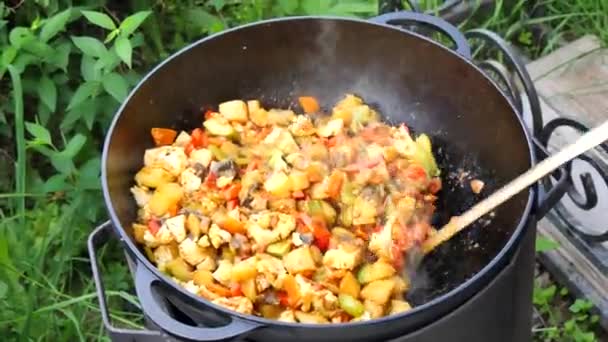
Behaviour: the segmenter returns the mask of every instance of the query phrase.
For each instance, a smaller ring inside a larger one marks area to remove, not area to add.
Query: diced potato
[[[291,186],[292,191],[298,191],[307,189],[310,185],[307,174],[303,171],[293,170],[289,175]]]
[[[210,284],[214,282],[214,280],[212,274],[209,270],[199,269],[197,269],[193,274],[193,280],[195,284],[201,286]]]
[[[194,240],[198,240],[202,232],[200,219],[195,215],[190,213],[187,217],[185,224],[188,231],[192,236]]]
[[[339,244],[337,248],[331,249],[326,252],[323,258],[323,264],[327,266],[335,269],[350,270],[354,269],[361,261],[363,256],[362,249],[356,246],[347,243]]]
[[[268,124],[273,125],[286,126],[290,124],[296,115],[292,110],[274,109],[270,109],[267,114],[268,120]]]
[[[323,255],[319,248],[318,247],[314,245],[310,245],[309,247],[314,261],[318,264],[321,264],[323,259]]]
[[[203,125],[210,134],[220,136],[231,136],[237,132],[234,129],[227,120],[220,117],[213,117],[204,121]]]
[[[183,195],[183,190],[179,184],[175,183],[167,183],[161,185],[156,189],[149,202],[149,207],[152,214],[158,217],[164,216],[170,208],[178,203],[182,199]]]
[[[202,184],[202,179],[198,176],[196,171],[192,168],[188,168],[182,172],[179,178],[180,184],[185,192],[193,192],[198,191]]]
[[[316,130],[311,120],[307,116],[301,115],[297,115],[294,122],[289,125],[289,129],[292,134],[297,137],[308,136],[315,134]]]
[[[270,145],[277,148],[283,152],[288,154],[298,152],[299,148],[293,137],[289,131],[283,128],[275,126],[271,132],[267,135],[263,141],[264,144]]]
[[[220,260],[218,268],[212,274],[214,278],[215,279],[220,283],[227,286],[230,284],[232,277],[232,271],[233,265],[230,261],[224,260]]]
[[[232,234],[218,227],[217,224],[213,223],[210,228],[209,231],[208,236],[212,246],[215,248],[219,248],[222,244],[229,243],[232,237]]]
[[[248,113],[252,113],[262,109],[261,104],[259,100],[249,100],[248,102],[247,100],[247,105]]]
[[[186,147],[191,141],[191,136],[186,132],[185,131],[181,131],[175,140],[173,145],[181,147]]]
[[[283,308],[279,307],[281,306],[275,305],[264,304],[260,306],[260,312],[264,318],[274,319],[278,319],[282,312],[283,312]]]
[[[394,298],[398,298],[402,297],[405,292],[409,290],[409,288],[410,284],[408,279],[404,279],[404,278],[398,275],[396,275],[391,278],[395,281],[395,286],[393,290],[393,294],[392,294]]]
[[[341,280],[339,288],[339,292],[345,294],[352,296],[354,298],[358,298],[360,293],[360,284],[351,272],[347,272],[345,276]]]
[[[324,317],[318,314],[312,313],[308,313],[301,311],[295,311],[295,316],[298,321],[298,322],[303,323],[314,324],[318,324],[329,323],[329,321]]]
[[[196,149],[191,152],[189,158],[191,165],[198,163],[204,166],[204,167],[208,167],[210,164],[213,158],[213,154],[212,153],[209,149],[202,148],[200,149]]]
[[[257,297],[257,291],[256,287],[255,278],[250,278],[241,282],[241,290],[246,297],[254,303]]]
[[[387,303],[391,296],[393,290],[395,286],[395,281],[392,279],[387,279],[381,280],[374,281],[368,284],[362,289],[360,294],[362,298],[373,301],[378,304],[383,305]]]
[[[244,101],[240,100],[232,100],[219,104],[219,112],[222,116],[228,120],[232,121],[243,122],[243,123],[247,122],[248,114],[248,109],[247,105]]]
[[[289,273],[294,274],[312,271],[316,270],[316,265],[313,258],[308,246],[304,246],[299,248],[292,251],[283,257],[283,262],[285,267]]]
[[[318,135],[322,137],[328,137],[339,134],[341,133],[344,126],[344,121],[340,118],[336,118],[338,119],[333,119],[328,122],[324,126],[318,127],[317,132]]]
[[[393,276],[396,272],[393,266],[383,260],[379,260],[372,264],[366,264],[362,266],[358,273],[358,281],[362,284],[366,284],[374,281],[379,280]]]
[[[162,146],[151,149],[147,149],[144,154],[144,166],[154,166],[163,168],[174,176],[178,176],[186,167],[188,163],[188,159],[185,153],[184,148],[175,146]]]
[[[166,270],[173,276],[178,279],[182,281],[187,281],[192,280],[193,276],[192,267],[181,258],[176,258],[166,264]]]
[[[272,174],[264,184],[264,189],[274,195],[280,197],[287,197],[290,195],[291,187],[291,183],[289,178],[284,172],[280,171]]]
[[[326,192],[327,188],[325,184],[321,183],[317,183],[312,185],[310,192],[310,197],[313,199],[325,199],[329,198],[329,194]]]
[[[250,258],[242,261],[233,265],[232,270],[232,274],[231,276],[233,281],[237,282],[241,282],[246,280],[255,278],[257,274],[257,270],[255,266],[257,260],[255,256]]]
[[[296,320],[295,315],[293,310],[286,310],[282,312],[277,319],[278,321],[287,322],[296,323]]]
[[[250,110],[249,113],[249,117],[252,122],[256,125],[260,127],[264,127],[269,125],[270,124],[269,119],[269,112],[262,108],[259,109],[254,111]]]
[[[138,206],[141,208],[145,207],[149,202],[152,196],[152,192],[142,188],[138,186],[133,186],[130,190]]]
[[[407,311],[411,309],[411,305],[408,302],[400,300],[392,300],[391,303],[390,310],[389,314],[395,314]]]
[[[174,182],[175,178],[171,173],[160,167],[152,166],[144,166],[135,176],[135,180],[138,185],[150,188],[156,188],[161,185],[167,183]]]
[[[384,312],[385,310],[384,306],[376,303],[370,300],[365,300],[363,304],[364,304],[365,310],[367,312],[370,314],[371,318],[379,318],[383,316],[384,316]]]
[[[240,296],[241,297],[232,297],[228,298],[222,297],[216,299],[212,301],[215,304],[221,305],[229,309],[245,314],[253,314],[253,304],[248,298]]]
[[[166,245],[162,245],[153,250],[154,258],[155,262],[160,265],[165,264],[173,260],[179,256],[178,249],[174,243]]]
[[[372,202],[374,201],[367,200],[362,196],[358,196],[355,200],[353,207],[353,224],[358,225],[367,224],[371,224],[375,223],[376,218],[377,214],[377,206]]]
[[[198,246],[196,242],[190,238],[185,238],[179,245],[179,253],[182,258],[191,265],[195,266],[204,261],[208,256],[205,251],[202,247]]]
[[[136,223],[133,223],[132,226],[133,232],[133,236],[136,241],[143,244],[145,242],[144,237],[145,233],[148,229],[149,228],[145,225],[140,224]]]
[[[182,242],[186,238],[185,221],[185,215],[179,215],[174,217],[167,219],[163,225],[167,225],[166,226],[173,236],[178,243]]]

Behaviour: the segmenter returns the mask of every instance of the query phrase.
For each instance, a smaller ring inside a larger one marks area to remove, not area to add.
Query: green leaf
[[[552,240],[542,236],[538,236],[536,240],[536,247],[535,245],[536,252],[544,252],[556,249],[560,246],[559,243],[556,242]]]
[[[132,47],[129,39],[124,36],[121,36],[116,39],[114,47],[115,47],[116,53],[124,63],[128,65],[129,68],[131,68],[132,56]]]
[[[134,32],[145,20],[152,12],[150,11],[140,11],[128,17],[121,23],[119,28],[122,36],[128,36]]]
[[[47,145],[52,145],[52,142],[50,132],[44,127],[38,124],[29,122],[25,122],[25,126],[28,132],[34,137],[37,142]]]
[[[593,305],[590,301],[581,299],[576,299],[574,303],[569,307],[569,311],[573,312],[574,313],[582,313],[586,312],[593,307]]]
[[[95,68],[96,60],[92,57],[86,55],[82,57],[80,69],[83,77],[85,81],[98,81],[101,77],[101,70]]]
[[[16,27],[11,30],[9,37],[9,41],[11,45],[17,48],[21,48],[24,44],[35,40],[35,37],[30,29],[25,27]]]
[[[47,20],[42,27],[39,38],[42,42],[46,42],[53,38],[56,34],[65,29],[66,25],[71,13],[71,9],[68,9],[55,15]]]
[[[82,13],[87,19],[90,22],[105,29],[112,30],[116,29],[116,26],[111,17],[104,13],[93,11],[87,11],[83,10]]]
[[[49,121],[51,114],[51,110],[41,101],[40,101],[37,106],[37,120],[41,125],[46,126]]]
[[[220,11],[223,9],[226,4],[226,1],[224,0],[212,0],[211,2],[213,5],[215,10],[219,12]],[[297,3],[297,0],[293,0],[291,1],[296,1]]]
[[[357,2],[350,0],[352,1],[341,1],[335,5],[330,9],[330,13],[340,15],[372,14],[376,14],[377,10],[377,4],[370,2]]]
[[[65,148],[61,153],[63,157],[65,157],[69,159],[73,159],[78,153],[82,148],[86,142],[86,138],[83,134],[77,133],[71,138]]]
[[[199,8],[194,9],[190,10],[185,14],[185,20],[191,25],[201,31],[200,33],[206,33],[208,32],[213,33],[223,29],[224,25],[222,21],[217,17],[204,10]]]
[[[8,292],[8,285],[2,281],[0,281],[0,299],[4,299],[6,296]]]
[[[101,163],[100,159],[97,157],[89,160],[83,165],[79,169],[78,188],[81,189],[97,190],[101,188],[100,177]]]
[[[39,79],[38,88],[38,95],[43,103],[52,111],[55,111],[56,106],[57,94],[57,90],[55,85],[53,81],[45,75]]]
[[[67,108],[69,110],[77,106],[90,97],[94,94],[98,86],[98,82],[85,82],[79,86],[79,87],[73,95]]]
[[[118,29],[116,29],[112,31],[107,35],[105,40],[104,41],[106,44],[110,42],[117,37],[120,32],[120,30]]]
[[[69,158],[60,153],[55,153],[50,156],[50,159],[51,163],[56,170],[63,174],[67,175],[72,173],[75,168],[73,161]]]
[[[317,14],[323,14],[328,12],[329,11],[330,1],[324,0],[305,0],[307,1],[303,1],[301,5],[305,13],[310,15]]]
[[[72,40],[77,47],[81,50],[83,54],[95,57],[101,57],[107,53],[107,49],[102,42],[95,38],[84,36],[71,36]]]
[[[282,12],[286,14],[294,14],[298,8],[299,4],[299,0],[277,0],[277,4]]]
[[[59,191],[64,191],[69,188],[69,186],[66,182],[66,178],[65,174],[56,174],[52,176],[43,184],[42,191],[46,193],[54,192]]]
[[[124,101],[128,93],[128,85],[124,77],[116,73],[109,73],[104,76],[102,80],[102,84],[107,93],[108,93],[113,97],[119,102]]]
[[[69,42],[64,42],[56,47],[53,55],[48,57],[48,63],[57,67],[67,73],[67,67],[69,60],[69,56],[71,52],[72,46]]]

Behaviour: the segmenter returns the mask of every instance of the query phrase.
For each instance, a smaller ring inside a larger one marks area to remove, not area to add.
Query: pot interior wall
[[[227,32],[194,45],[160,67],[143,82],[125,104],[111,132],[105,163],[107,199],[124,231],[130,236],[130,226],[136,215],[136,208],[129,190],[133,183],[134,173],[142,166],[144,149],[153,146],[149,133],[151,127],[170,127],[176,129],[191,129],[202,125],[201,107],[214,107],[220,102],[232,99],[261,99],[266,107],[294,107],[298,95],[314,95],[329,108],[346,93],[350,92],[360,95],[393,123],[405,123],[415,131],[429,133],[436,147],[444,181],[436,223],[445,223],[449,216],[460,213],[480,198],[470,191],[467,179],[458,181],[462,170],[485,181],[486,186],[482,195],[504,184],[530,167],[530,153],[522,127],[505,98],[474,68],[448,51],[415,36],[393,29],[354,21],[307,18],[275,21]],[[414,290],[410,299],[419,304],[460,284],[484,266],[503,248],[522,217],[529,195],[523,192],[499,209],[490,224],[475,226],[440,248],[423,266],[413,279]]]

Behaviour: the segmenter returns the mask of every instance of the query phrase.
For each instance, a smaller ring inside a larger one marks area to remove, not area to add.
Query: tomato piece
[[[425,170],[422,166],[415,164],[411,164],[405,171],[405,176],[411,180],[415,182],[422,182],[426,180],[427,179],[427,175]]]
[[[190,144],[189,142],[187,146],[186,144],[185,150],[185,154],[188,156],[190,156],[191,152],[195,150],[194,146],[191,141]]]
[[[404,256],[402,251],[398,246],[394,245],[392,247],[392,258],[393,264],[396,269],[400,269],[403,267],[404,263]]]
[[[236,284],[232,284],[230,288],[231,296],[235,297],[242,296],[243,296],[243,291],[242,293],[241,285],[238,283],[234,283]]]
[[[160,221],[156,219],[150,219],[148,222],[148,230],[155,236],[161,228]]]
[[[438,177],[432,178],[429,184],[429,188],[428,188],[430,193],[435,194],[439,192],[442,188],[442,186],[441,179]]]
[[[217,176],[215,173],[211,172],[210,172],[205,180],[205,185],[210,188],[215,188],[216,186]]]
[[[302,96],[298,98],[298,100],[300,105],[304,111],[304,112],[308,114],[318,112],[320,109],[319,103],[318,103],[317,99],[311,96]]]
[[[290,307],[289,299],[288,294],[284,291],[279,291],[277,294],[278,300],[279,298],[279,303],[284,307]]]
[[[295,199],[301,199],[305,198],[305,195],[303,191],[299,190],[298,191],[294,191],[292,194],[292,197]]]
[[[218,222],[218,226],[223,229],[231,233],[231,234],[235,234],[239,233],[241,234],[245,234],[248,232],[245,228],[245,224],[242,222],[231,217],[226,215]]]
[[[330,176],[328,182],[327,193],[332,199],[336,199],[339,195],[340,197],[340,192],[344,178],[344,174],[340,171],[334,170]]]
[[[313,218],[312,232],[314,237],[314,243],[323,253],[328,249],[331,236],[331,232],[325,227],[324,220],[320,218]]]
[[[241,189],[241,184],[239,183],[233,183],[223,190],[223,194],[224,196],[227,200],[231,200],[237,198]]]
[[[156,146],[167,145],[168,145],[172,144],[175,139],[177,135],[177,131],[171,129],[165,128],[152,128],[151,130],[151,134]]]
[[[204,113],[204,117],[205,119],[209,119],[216,115],[214,115],[214,111],[210,109],[207,109]]]
[[[239,200],[237,199],[232,199],[227,202],[227,208],[228,210],[232,210],[237,207],[239,206]]]
[[[191,136],[191,144],[196,148],[207,147],[209,143],[208,137],[207,136],[205,132],[201,128],[197,128],[192,131]]]

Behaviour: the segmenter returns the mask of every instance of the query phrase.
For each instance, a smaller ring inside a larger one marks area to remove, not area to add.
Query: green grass
[[[124,94],[152,66],[188,42],[205,35],[248,22],[279,16],[301,14],[331,14],[367,17],[375,15],[377,0],[324,1],[290,0],[212,0],[208,1],[138,0],[122,1],[84,0],[66,16],[61,13],[73,2],[68,0],[14,0],[0,3],[0,169],[0,187],[5,193],[0,194],[0,336],[7,341],[83,341],[107,339],[102,328],[86,250],[86,239],[93,227],[106,219],[99,184],[99,150],[109,120]],[[546,54],[558,47],[560,43],[587,34],[595,34],[608,44],[608,0],[549,0],[543,1],[499,0],[494,10],[474,15],[462,25],[463,29],[483,27],[496,31],[534,57]],[[111,245],[103,251],[103,268],[113,320],[116,325],[133,328],[141,327],[142,318],[136,307],[131,280],[119,246]],[[586,335],[577,328],[591,329],[585,322],[573,326],[551,314],[553,294],[543,287],[537,290],[537,307],[543,311],[550,326],[538,328],[537,337],[567,336],[571,332]],[[48,45],[54,53],[36,53],[36,47],[23,48],[18,34],[8,36],[11,31],[34,35],[36,41]],[[143,10],[154,10],[152,15],[139,14],[143,21],[141,28],[124,37],[119,34],[129,29],[123,20],[131,14]],[[96,10],[108,17],[93,22],[81,17],[81,10]],[[440,1],[428,0],[423,2],[423,8],[434,9]],[[91,67],[103,59],[106,67],[99,73]],[[65,60],[48,58],[60,56],[66,46],[70,52]],[[109,51],[109,55],[98,56],[100,45]],[[41,38],[58,29],[48,41]],[[120,50],[113,44],[121,38]],[[99,39],[97,43],[80,37]],[[581,312],[580,304],[572,309]]]

